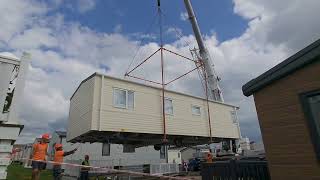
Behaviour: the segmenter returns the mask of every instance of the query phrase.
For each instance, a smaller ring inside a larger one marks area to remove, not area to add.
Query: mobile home
[[[135,146],[154,145],[160,143],[165,129],[170,144],[183,143],[190,145],[203,144],[208,143],[210,139],[210,129],[211,127],[213,140],[216,141],[238,139],[240,138],[240,131],[236,112],[239,108],[229,104],[213,101],[209,101],[209,109],[211,120],[211,126],[210,128],[207,108],[207,101],[203,98],[177,92],[165,90],[165,124],[162,117],[162,93],[161,88],[104,75],[95,73],[81,82],[79,86],[71,97],[67,135],[67,140],[71,142],[97,142],[123,144],[134,144]]]

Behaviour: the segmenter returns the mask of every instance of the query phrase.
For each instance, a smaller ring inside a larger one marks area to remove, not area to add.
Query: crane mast
[[[209,53],[204,44],[203,39],[201,35],[200,29],[197,22],[190,0],[184,0],[184,2],[192,27],[197,43],[199,48],[199,52],[200,56],[203,61],[205,70],[206,71],[205,75],[207,76],[208,90],[209,88],[208,94],[209,98],[215,101],[224,102],[223,96],[218,83],[219,83],[219,79],[213,67],[213,65],[211,61]]]

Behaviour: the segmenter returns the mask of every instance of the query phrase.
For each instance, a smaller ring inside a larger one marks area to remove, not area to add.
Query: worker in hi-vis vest
[[[42,135],[40,142],[37,143],[33,145],[33,152],[30,159],[32,159],[32,165],[31,163],[32,169],[32,180],[39,180],[40,176],[40,172],[46,168],[46,159],[48,147],[48,144],[50,140],[50,135],[47,133]]]
[[[90,167],[81,167],[81,169],[80,180],[89,180],[89,173]],[[85,159],[82,163],[83,166],[90,166],[89,159],[89,155],[85,155]]]
[[[54,180],[61,180],[62,177],[61,176],[63,170],[61,168],[61,163],[63,163],[63,159],[65,155],[66,156],[73,154],[78,149],[76,148],[72,150],[67,152],[63,151],[63,147],[62,144],[55,144],[55,150],[54,157],[53,162],[54,160],[53,169],[53,174]]]

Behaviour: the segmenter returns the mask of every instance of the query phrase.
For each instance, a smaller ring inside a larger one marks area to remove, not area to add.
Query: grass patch
[[[8,168],[7,173],[8,171],[7,180],[31,180],[32,169],[30,168],[25,168],[21,165],[17,164],[11,164]],[[51,180],[53,179],[52,175],[52,171],[48,170],[44,170],[42,171],[41,172],[40,179],[43,180]]]

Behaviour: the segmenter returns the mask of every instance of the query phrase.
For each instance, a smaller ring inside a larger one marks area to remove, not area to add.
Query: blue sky
[[[77,1],[66,1],[64,6],[60,6],[54,13],[63,13],[66,21],[77,21],[83,25],[88,27],[98,32],[114,32],[115,28],[120,25],[121,27],[121,33],[128,34],[139,32],[146,32],[147,28],[154,22],[154,17],[157,11],[157,4],[156,0],[124,1],[109,0],[107,1],[97,0],[94,9],[85,13],[79,13],[76,9],[72,8],[76,6]],[[233,12],[233,4],[232,0],[226,0],[222,1],[216,0],[205,0],[203,1],[193,1],[193,5],[203,34],[217,33],[219,41],[223,41],[237,37],[243,33],[247,27],[248,21]],[[161,0],[161,6],[162,10],[165,15],[163,23],[165,27],[174,27],[182,29],[183,34],[191,34],[192,30],[188,21],[181,20],[181,13],[185,12],[185,7],[183,1]],[[158,25],[154,25],[150,32],[157,33],[158,29]],[[172,37],[167,37],[168,39]]]
[[[17,142],[31,142],[37,136],[44,132],[58,130],[65,130],[68,121],[69,99],[80,82],[94,72],[100,72],[113,76],[122,77],[136,50],[141,48],[144,56],[150,54],[160,46],[152,37],[158,30],[158,26],[154,25],[144,43],[138,45],[156,13],[156,0],[54,0],[50,1],[42,0],[0,0],[0,24],[5,25],[0,28],[0,52],[9,51],[20,58],[23,51],[31,52],[32,58],[21,105],[20,122],[26,126]],[[191,0],[207,47],[215,65],[215,69],[222,79],[221,85],[224,96],[226,102],[240,106],[239,117],[242,135],[257,141],[261,140],[259,125],[253,98],[243,96],[241,88],[243,84],[254,78],[319,38],[320,34],[320,20],[318,22],[320,1],[316,0],[295,1],[289,0],[273,1],[265,0]],[[185,8],[182,0],[161,0],[162,9],[165,14],[164,27],[165,45],[169,48],[185,55],[190,55],[189,47],[181,42],[188,41],[192,46],[196,46],[189,22],[184,19]],[[191,76],[184,81],[180,81],[174,86],[175,90],[195,95],[203,93],[197,76]],[[179,74],[186,72],[187,68],[173,60],[166,65]],[[168,30],[173,27],[182,32],[183,37],[177,37]],[[158,69],[153,68],[145,69],[146,75],[153,76]]]

